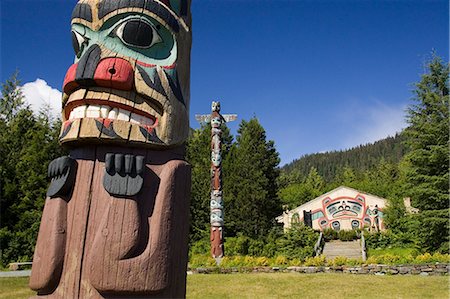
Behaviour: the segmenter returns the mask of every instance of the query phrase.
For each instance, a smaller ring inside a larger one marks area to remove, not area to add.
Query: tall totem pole
[[[186,281],[189,201],[190,195],[190,166],[185,162],[184,144],[189,132],[188,114],[190,77],[191,21],[189,0],[81,0],[75,7],[72,17],[72,41],[76,56],[74,64],[68,70],[63,84],[61,143],[69,149],[70,154],[50,162],[48,174],[51,180],[48,190],[34,256],[30,287],[37,292],[37,298],[185,298]]]
[[[212,102],[212,111],[210,115],[196,115],[196,119],[201,122],[210,122],[211,126],[211,183],[210,218],[211,230],[210,234],[211,248],[211,255],[219,263],[224,254],[224,246],[223,233],[224,223],[222,183],[222,128],[221,128],[224,123],[236,120],[237,115],[233,114],[225,115],[220,115],[220,102]]]

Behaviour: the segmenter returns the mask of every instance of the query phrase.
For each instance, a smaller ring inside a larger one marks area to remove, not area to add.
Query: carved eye
[[[72,30],[72,45],[76,55],[78,58],[80,57],[83,50],[88,41],[88,39],[80,34],[74,30]]]
[[[121,24],[117,29],[116,34],[121,40],[126,45],[138,48],[149,48],[158,43],[162,41],[162,40],[155,28],[148,22],[142,19],[132,19],[128,21]]]

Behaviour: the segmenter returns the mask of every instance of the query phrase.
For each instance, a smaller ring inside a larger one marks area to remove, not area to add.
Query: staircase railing
[[[319,256],[322,252],[323,251],[324,243],[323,232],[320,232],[319,238],[318,239],[314,246],[314,248],[315,256]]]
[[[364,231],[361,231],[361,248],[362,260],[365,262],[367,259],[367,255],[366,244],[364,235]]]

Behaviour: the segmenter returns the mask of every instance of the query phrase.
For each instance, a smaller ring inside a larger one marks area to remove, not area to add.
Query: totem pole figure
[[[50,163],[48,174],[51,180],[47,195],[33,261],[30,287],[37,292],[37,298],[185,298],[187,260],[188,218],[190,191],[190,167],[184,160],[184,145],[189,129],[188,117],[190,77],[191,21],[189,0],[81,0],[75,7],[72,17],[72,41],[76,56],[75,62],[68,70],[63,84],[61,143],[69,149],[69,156],[59,158]]]
[[[216,259],[216,260],[219,265],[221,259],[224,255],[224,245],[223,235],[224,221],[222,187],[222,171],[221,167],[222,157],[221,158],[222,132],[221,127],[224,123],[236,120],[237,115],[220,115],[220,102],[212,102],[212,111],[211,115],[196,115],[196,119],[201,122],[210,122],[211,126],[211,195],[210,208],[211,212],[210,217],[211,231],[210,235],[211,247],[211,256]]]

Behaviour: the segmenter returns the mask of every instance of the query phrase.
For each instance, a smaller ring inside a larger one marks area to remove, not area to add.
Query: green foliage
[[[307,177],[299,183],[291,184],[287,186],[280,190],[278,194],[284,205],[289,209],[294,208],[315,198],[319,196],[328,190],[325,189],[325,183],[322,177],[318,173],[317,168],[311,167]]]
[[[384,248],[370,249],[366,252],[369,257],[374,256],[386,255],[387,254],[394,255],[402,257],[406,257],[410,256],[414,257],[414,258],[420,254],[420,252],[414,247],[391,247],[387,248]]]
[[[314,254],[314,246],[318,239],[319,234],[312,229],[302,224],[294,225],[281,237],[277,240],[278,252],[282,255],[287,257],[291,259],[296,258],[303,260],[308,257],[312,257]]]
[[[331,228],[327,228],[323,230],[323,237],[325,241],[336,240],[338,239],[338,232],[335,230]]]
[[[325,181],[329,183],[335,180],[336,174],[341,173],[344,168],[353,169],[357,169],[362,172],[372,168],[378,164],[381,159],[391,163],[398,163],[402,158],[406,151],[406,147],[402,142],[405,137],[401,134],[378,141],[372,144],[362,145],[348,150],[336,151],[306,155],[284,166],[282,170],[284,182],[292,183],[296,181],[294,178],[304,177],[306,173],[308,173],[312,167],[316,168],[319,175],[323,177]]]
[[[319,256],[311,257],[307,257],[304,262],[304,266],[316,266],[314,267],[325,266],[326,264],[326,260],[325,256],[321,255]]]
[[[192,242],[189,251],[190,255],[207,254],[209,254],[211,248],[210,247],[210,242],[209,238],[204,238],[195,242]]]
[[[343,230],[337,231],[333,229],[329,228],[323,230],[323,237],[325,241],[337,240],[346,241],[352,241],[358,239],[360,231],[358,230]]]
[[[369,234],[365,233],[366,243],[367,247],[374,249],[378,248],[401,247],[414,247],[424,252],[433,252],[438,251],[444,253],[449,253],[449,235],[450,225],[448,220],[449,210],[424,211],[418,214],[413,214],[404,216],[397,222],[395,227],[388,231]]]
[[[242,121],[238,129],[237,142],[231,147],[228,158],[223,163],[223,185],[227,228],[225,232],[227,236],[235,236],[239,233],[252,238],[263,238],[275,224],[275,217],[282,213],[281,204],[277,195],[278,188],[277,184],[279,157],[275,149],[273,141],[266,141],[266,132],[255,117],[248,121]]]
[[[357,239],[358,237],[358,231],[354,230],[341,230],[338,232],[338,236],[339,240],[344,241],[352,241]]]
[[[407,178],[407,184],[405,190],[412,199],[413,205],[421,210],[435,210],[448,208],[449,202],[449,108],[449,64],[444,62],[434,54],[430,62],[426,65],[427,71],[422,77],[420,82],[416,83],[414,93],[415,104],[409,107],[407,119],[409,126],[405,131],[407,138],[406,142],[410,149],[409,153],[405,156],[408,166],[406,174]]]
[[[416,255],[412,254],[404,255],[392,254],[388,253],[381,255],[375,255],[369,256],[366,262],[368,264],[385,264],[389,265],[410,264],[420,264],[437,263],[435,262],[442,263],[450,263],[450,255],[447,254],[435,253],[434,254],[426,253],[420,255]]]
[[[1,263],[4,265],[12,261],[31,261],[39,227],[48,182],[46,178],[48,163],[64,153],[58,144],[60,123],[51,121],[44,111],[38,115],[34,115],[30,108],[24,104],[23,96],[15,73],[2,87],[2,97],[0,103],[0,197],[2,226],[0,232]]]
[[[401,248],[405,248],[416,247],[415,237],[410,233],[406,231],[404,232],[393,232],[388,230],[384,232],[365,233],[364,235],[366,243],[366,247],[370,250],[371,249],[382,249],[396,247]]]
[[[450,229],[449,218],[449,209],[444,209],[446,210],[424,211],[420,214],[408,215],[407,220],[406,231],[411,235],[417,245],[421,250],[430,252],[439,251],[445,253],[449,253],[449,233]]]

